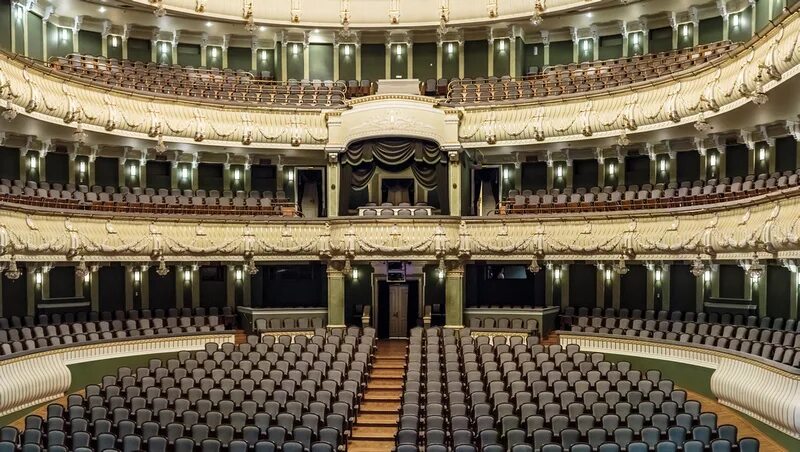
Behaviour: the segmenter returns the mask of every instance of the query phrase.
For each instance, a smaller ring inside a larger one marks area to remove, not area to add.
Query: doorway
[[[494,211],[498,204],[503,198],[501,191],[505,187],[501,187],[500,177],[501,171],[500,167],[496,166],[485,166],[481,168],[473,170],[472,191],[472,205],[471,207],[473,215],[482,216],[488,215]]]
[[[390,283],[386,281],[378,281],[378,293],[377,326],[379,338],[406,338],[410,329],[417,326],[419,314],[419,297],[418,293],[419,281],[408,281],[404,283]]]
[[[298,206],[300,210],[305,218],[316,218],[325,216],[325,197],[323,191],[325,188],[325,177],[323,169],[319,168],[297,168],[297,178],[298,182],[295,185],[295,197],[298,201]]]

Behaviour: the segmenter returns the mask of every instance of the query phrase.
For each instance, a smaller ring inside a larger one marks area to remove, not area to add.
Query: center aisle
[[[379,341],[369,381],[348,442],[348,452],[386,452],[392,450],[395,444],[395,435],[397,431],[398,415],[401,403],[403,382],[405,371],[407,341],[403,340]]]

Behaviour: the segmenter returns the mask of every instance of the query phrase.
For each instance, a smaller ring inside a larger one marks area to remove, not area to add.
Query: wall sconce
[[[293,183],[294,181],[294,170],[292,167],[286,174],[286,178],[289,183]]]
[[[509,168],[504,168],[503,171],[503,179],[505,180],[509,180],[511,175],[510,173],[511,173]]]
[[[451,42],[449,42],[446,47],[446,53],[452,55],[455,51],[455,47],[453,43]]]
[[[81,174],[85,174],[87,169],[86,162],[84,161],[79,161],[78,164],[78,172]]]
[[[445,277],[445,271],[441,268],[437,268],[436,272],[437,278],[440,280],[438,281],[443,281]]]
[[[237,283],[241,283],[243,280],[243,272],[241,268],[236,268],[234,275],[235,280]]]
[[[562,178],[564,173],[564,169],[562,165],[558,165],[557,167],[556,165],[556,171],[555,171],[557,179],[558,178]]]
[[[588,39],[584,39],[582,42],[582,49],[584,53],[588,53],[590,45],[589,45],[590,43]]]
[[[133,282],[136,284],[140,283],[141,279],[141,271],[139,270],[134,270],[133,273]]]
[[[637,47],[640,43],[640,34],[638,33],[634,33],[632,37],[633,44]]]
[[[34,274],[34,281],[37,286],[41,286],[43,281],[43,274],[41,270],[37,270]]]
[[[613,273],[611,269],[606,269],[604,273],[606,282],[609,283],[610,283],[612,279]]]
[[[351,272],[351,276],[353,281],[357,281],[359,278],[359,272],[358,268],[354,267]]]
[[[557,283],[560,282],[562,274],[562,271],[560,267],[556,267],[553,271],[553,277],[554,279]]]
[[[117,48],[119,45],[119,38],[116,36],[111,36],[111,43],[110,43],[112,48]]]
[[[166,42],[162,42],[159,47],[162,54],[165,54],[169,52],[169,44]]]
[[[212,59],[216,59],[218,56],[218,48],[216,47],[212,47],[211,50],[211,55]]]
[[[654,279],[656,283],[660,283],[662,280],[662,275],[663,277],[662,271],[660,268],[656,268],[654,272]]]
[[[237,168],[233,170],[233,178],[235,182],[239,182],[241,179],[241,170]]]
[[[659,171],[663,173],[667,171],[667,167],[668,167],[667,163],[667,159],[661,159],[659,163]]]
[[[717,165],[717,158],[716,154],[712,154],[709,158],[709,165],[712,167],[716,167]]]
[[[688,37],[690,33],[689,26],[688,24],[684,24],[682,27],[681,33],[684,38],[686,38]]]
[[[62,28],[60,29],[59,30],[59,36],[61,41],[64,42],[68,40],[71,33],[71,30],[67,28]]]
[[[29,169],[34,170],[37,168],[38,164],[38,156],[32,155],[28,157],[28,163]]]
[[[188,269],[184,269],[183,274],[183,278],[185,283],[190,283],[192,278],[192,270],[187,268]]]
[[[184,166],[182,166],[179,171],[179,176],[182,181],[186,181],[189,177],[189,172],[188,167]]]
[[[761,161],[765,161],[767,158],[767,149],[762,147],[759,151],[759,160]]]
[[[708,284],[710,283],[712,278],[712,274],[710,270],[705,270],[703,276],[705,283]]]
[[[266,62],[268,59],[268,54],[266,50],[261,50],[260,53],[260,59],[262,62]]]
[[[740,25],[740,16],[737,14],[732,16],[732,24],[733,28],[738,28]]]
[[[402,56],[403,52],[403,46],[402,44],[399,44],[395,45],[395,53],[398,57]]]
[[[300,52],[299,44],[293,42],[291,50],[292,55],[298,55]]]
[[[754,273],[750,274],[751,283],[754,285],[758,285],[760,278],[760,274],[758,273]]]
[[[130,177],[136,177],[138,173],[138,165],[134,163],[128,165],[128,172]]]
[[[84,276],[83,278],[83,282],[86,284],[90,283],[91,277],[91,272],[87,272]]]
[[[498,50],[501,52],[505,52],[506,50],[506,40],[502,39],[504,40],[499,40],[498,45]]]
[[[616,174],[616,170],[617,170],[616,164],[612,162],[608,164],[608,174],[612,176]]]
[[[344,45],[343,50],[343,52],[344,56],[348,57],[351,56],[351,46],[349,45]]]

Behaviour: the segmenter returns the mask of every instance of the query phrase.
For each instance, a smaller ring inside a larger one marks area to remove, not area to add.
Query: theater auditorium
[[[800,438],[800,0],[0,0],[0,452],[799,452]]]

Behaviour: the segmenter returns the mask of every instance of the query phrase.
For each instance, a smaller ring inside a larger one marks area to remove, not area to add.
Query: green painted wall
[[[390,78],[395,79],[399,79],[408,78],[408,70],[407,65],[408,59],[407,46],[403,44],[395,44],[391,46],[390,65]]]
[[[334,49],[332,44],[309,44],[309,73],[310,79],[329,80],[333,80],[333,61]]]
[[[457,42],[447,42],[443,44],[442,69],[442,77],[448,79],[457,78],[459,75],[459,46]]]
[[[56,26],[51,23],[47,23],[47,41],[48,57],[59,56],[65,56],[73,52],[72,31],[65,28],[66,32],[62,35],[61,28]]]
[[[573,62],[573,41],[558,41],[556,42],[551,42],[549,47],[550,49],[550,56],[549,63],[550,65],[563,64],[568,64]]]
[[[773,0],[756,0],[755,8],[756,12],[756,21],[755,23],[756,29],[760,29],[767,25],[769,21],[770,17],[769,13],[770,3]]]
[[[275,53],[274,51],[275,58],[274,62],[275,70],[275,77],[274,75],[275,80],[283,80],[282,73],[282,53],[283,43],[279,42],[276,42]]]
[[[493,75],[498,77],[510,75],[511,71],[510,62],[510,57],[511,45],[508,39],[494,40],[494,50]]]
[[[102,55],[102,37],[101,33],[84,30],[80,30],[78,35],[79,53],[97,56]]]
[[[514,73],[518,76],[525,75],[525,58],[524,54],[525,50],[525,46],[524,41],[520,38],[516,38],[514,42],[515,48],[515,56],[516,54]]]
[[[201,50],[201,46],[192,44],[178,44],[177,49],[177,61],[179,65],[186,66],[199,67],[202,65]]]
[[[275,53],[274,49],[259,49],[257,53],[257,70],[259,75],[264,72],[269,72],[271,78],[275,78],[276,74],[275,67]]]
[[[698,42],[701,44],[706,44],[722,40],[723,34],[723,18],[718,16],[699,21]]]
[[[784,5],[784,0],[773,0],[773,18],[779,16],[782,12]],[[789,6],[793,4],[797,0],[790,0],[787,2],[787,6]]]
[[[113,45],[113,37],[109,36],[108,40],[107,53],[108,58],[122,59],[122,39],[119,37],[117,37],[116,46]]]
[[[11,51],[11,36],[12,28],[11,7],[10,0],[0,0],[0,49]]]
[[[644,39],[643,33],[639,32],[634,33],[630,33],[628,36],[628,56],[633,56],[642,55],[644,50]]]
[[[28,37],[29,41],[28,48],[28,56],[35,59],[42,60],[44,59],[43,30],[44,25],[40,16],[39,16],[30,12],[28,14]]]
[[[464,78],[486,77],[488,73],[488,41],[484,40],[466,41],[464,45]]]
[[[678,32],[678,48],[685,48],[693,46],[693,37],[695,32],[694,28],[694,24],[689,23],[679,25]]]
[[[729,40],[733,42],[744,42],[749,40],[752,35],[752,23],[750,9],[748,8],[739,13],[729,15]],[[738,26],[735,25],[735,17],[739,18]]]
[[[586,62],[594,60],[594,43],[592,39],[583,39],[578,41],[578,62]]]
[[[347,81],[356,79],[356,48],[354,45],[344,44],[339,46],[339,79]]]
[[[19,12],[20,11],[19,7],[15,7],[16,10],[13,15],[13,19],[14,33],[16,38],[14,51],[17,53],[24,54],[24,26],[23,21],[20,17]]]
[[[361,58],[362,80],[366,80],[375,81],[386,78],[385,69],[385,44],[363,44],[361,50]]]
[[[421,43],[413,45],[413,72],[412,77],[423,81],[436,78],[436,59],[437,47],[436,43]]]
[[[247,48],[237,47],[229,47],[228,52],[228,68],[236,70],[241,70],[250,71],[252,68],[252,49],[248,47]]]
[[[223,65],[222,48],[217,46],[207,46],[206,51],[206,67],[213,68],[217,68],[221,69]],[[180,61],[180,54],[179,59]],[[199,50],[202,51],[202,49]]]
[[[534,67],[538,68],[540,71],[544,65],[544,48],[543,44],[525,44],[524,57],[524,72],[527,73]]]
[[[129,38],[127,42],[128,48],[128,59],[133,61],[150,62],[152,57],[151,54],[151,41],[144,39]]]
[[[302,44],[298,43],[288,43],[286,64],[287,68],[287,75],[288,79],[302,80],[304,73],[304,61],[303,57],[304,49]]]
[[[598,56],[600,60],[621,58],[623,53],[623,39],[622,35],[613,35],[607,36],[600,37],[599,42]]]
[[[173,59],[173,45],[170,43],[162,41],[163,42],[157,42],[156,46],[156,62],[159,64],[168,65],[172,65]]]
[[[664,27],[650,30],[649,35],[649,53],[665,52],[672,49],[672,27]]]

